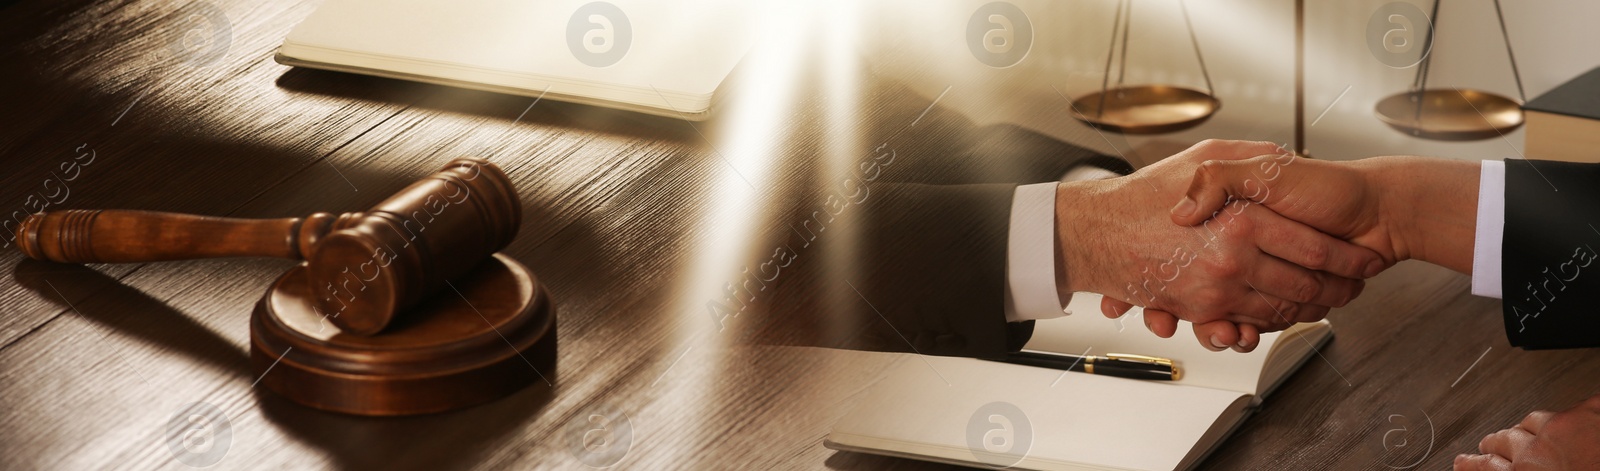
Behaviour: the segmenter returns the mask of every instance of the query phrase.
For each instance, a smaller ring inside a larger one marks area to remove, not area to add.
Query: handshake
[[[1258,346],[1260,334],[1284,329],[1297,322],[1316,322],[1361,294],[1366,280],[1402,260],[1419,259],[1471,274],[1479,171],[1476,162],[1396,156],[1336,163],[1300,158],[1272,143],[1208,140],[1128,176],[1105,180],[1060,183],[1056,195],[1057,290],[1063,300],[1078,290],[1103,294],[1102,313],[1118,318],[1136,306],[1144,307],[1144,325],[1160,337],[1174,336],[1178,318],[1192,322],[1197,340],[1208,349],[1247,352]]]

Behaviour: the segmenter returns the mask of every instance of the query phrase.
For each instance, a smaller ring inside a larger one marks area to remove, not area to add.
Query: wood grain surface
[[[715,144],[742,128],[726,119],[699,124],[552,102],[281,66],[270,56],[285,34],[321,2],[0,1],[0,120],[0,222],[36,209],[114,208],[262,219],[363,210],[457,156],[482,155],[504,168],[520,190],[525,211],[519,237],[504,251],[539,274],[560,309],[558,367],[552,386],[537,386],[483,406],[446,414],[375,420],[302,408],[257,387],[248,362],[248,315],[269,284],[294,263],[267,258],[84,266],[25,261],[7,235],[0,263],[0,469],[187,469],[174,449],[171,421],[194,402],[215,406],[231,433],[219,468],[572,469],[589,465],[580,441],[593,416],[632,428],[617,466],[626,469],[928,469],[948,466],[827,450],[820,441],[896,356],[792,344],[793,335],[751,313],[722,334],[706,319],[702,304],[761,250],[723,242],[755,240],[784,223],[743,206],[747,199],[776,205],[805,200],[822,164],[807,157],[828,150],[826,111],[802,106],[782,121],[791,132],[768,143],[777,157],[759,185],[744,179],[755,162]],[[1600,390],[1600,356],[1586,350],[1527,352],[1506,345],[1497,301],[1470,296],[1467,276],[1408,261],[1369,282],[1364,297],[1330,315],[1338,336],[1291,378],[1204,464],[1203,469],[1437,469],[1533,409],[1563,409]],[[902,139],[938,142],[937,126],[909,127],[932,99],[888,87],[882,102],[845,127],[862,130],[861,143],[904,129]],[[217,56],[186,50],[183,42],[203,4],[225,13],[230,40]],[[1115,398],[1062,398],[1125,407]],[[733,222],[760,219],[741,237]]]

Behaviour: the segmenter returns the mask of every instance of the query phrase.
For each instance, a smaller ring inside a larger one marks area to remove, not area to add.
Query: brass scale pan
[[[1179,2],[1195,53],[1207,86],[1207,92],[1169,85],[1150,85],[1124,86],[1129,32],[1131,24],[1131,0],[1123,0],[1119,4],[1112,34],[1112,44],[1107,56],[1101,91],[1076,98],[1072,103],[1074,118],[1096,128],[1126,134],[1155,134],[1179,131],[1202,124],[1221,107],[1221,102],[1213,96],[1212,84],[1197,42],[1186,7],[1183,2]],[[1117,88],[1109,88],[1112,59],[1116,54],[1120,33],[1121,57]]]
[[[1422,138],[1453,141],[1486,139],[1502,135],[1519,127],[1525,122],[1521,104],[1527,100],[1510,44],[1499,0],[1494,3],[1511,68],[1522,100],[1518,101],[1501,95],[1478,90],[1447,88],[1427,90],[1426,85],[1432,57],[1432,42],[1438,21],[1439,1],[1432,5],[1432,23],[1424,44],[1424,54],[1412,90],[1385,98],[1376,105],[1375,112],[1378,118],[1396,130]]]
[[[1375,111],[1379,119],[1395,129],[1408,134],[1429,139],[1454,141],[1487,139],[1515,129],[1523,124],[1524,116],[1519,103],[1501,95],[1475,90],[1450,88],[1405,92],[1385,98],[1377,104]]]

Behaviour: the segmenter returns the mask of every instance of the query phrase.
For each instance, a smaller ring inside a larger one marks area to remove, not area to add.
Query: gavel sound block
[[[297,402],[326,410],[368,415],[399,415],[442,411],[480,403],[548,379],[540,372],[554,369],[554,308],[532,274],[510,257],[494,253],[510,243],[520,225],[521,206],[509,178],[496,166],[482,159],[464,158],[451,161],[444,169],[411,185],[365,212],[340,214],[317,213],[304,218],[249,220],[139,211],[75,210],[35,214],[21,224],[19,248],[31,258],[70,263],[117,263],[242,256],[281,257],[306,261],[279,278],[256,308],[251,321],[251,358],[263,385]]]
[[[461,294],[447,290],[414,307],[381,334],[370,336],[345,334],[327,323],[314,307],[307,279],[309,271],[303,263],[278,279],[257,306],[251,320],[251,364],[265,387],[293,401],[319,409],[362,415],[405,415],[448,411],[486,402],[511,394],[527,386],[552,382],[556,355],[555,311],[547,295],[528,270],[504,254],[495,254],[463,278],[451,283]]]

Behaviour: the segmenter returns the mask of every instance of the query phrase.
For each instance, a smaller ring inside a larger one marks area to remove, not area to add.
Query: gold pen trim
[[[1173,360],[1169,359],[1142,355],[1115,353],[1107,353],[1106,357],[1113,360],[1136,362],[1165,366],[1171,368],[1175,368],[1175,364]]]
[[[1162,366],[1170,368],[1172,376],[1172,380],[1176,381],[1182,379],[1182,374],[1181,369],[1174,360],[1163,358],[1141,355],[1117,353],[1107,353],[1106,357],[1113,360],[1136,362]]]
[[[1084,359],[1084,371],[1090,374],[1094,374],[1094,363],[1097,357],[1091,356]]]

